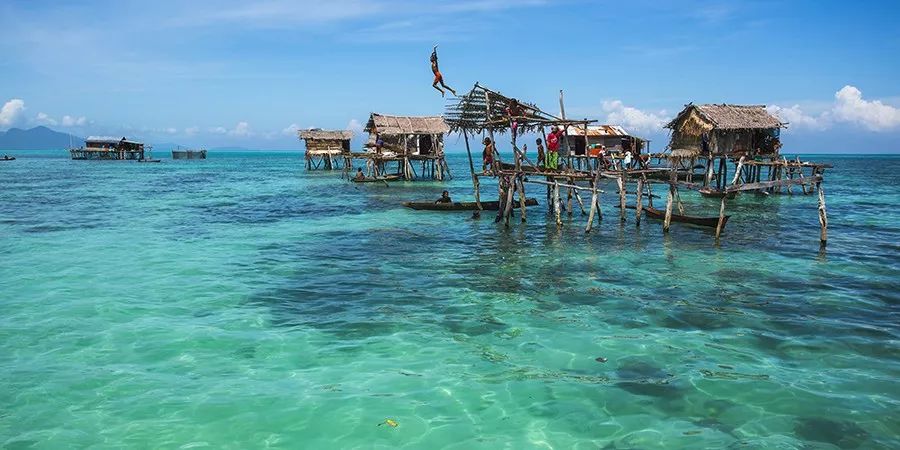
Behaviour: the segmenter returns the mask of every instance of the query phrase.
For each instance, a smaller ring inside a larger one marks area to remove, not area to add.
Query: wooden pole
[[[644,182],[643,178],[638,180],[637,185],[636,201],[635,214],[636,226],[640,226],[640,223],[642,215],[642,198]]]
[[[507,177],[506,199],[504,207],[504,217],[505,225],[509,227],[509,220],[511,216],[513,205],[513,200],[514,192],[516,189],[515,179],[513,178]],[[503,181],[503,177],[500,180],[501,184]]]
[[[674,195],[676,174],[675,172],[676,168],[674,166],[672,170],[673,171],[670,177],[669,190],[667,197],[667,201],[666,208],[663,231],[664,233],[668,233],[671,222],[672,210],[674,199]]]
[[[554,210],[556,219],[556,223],[558,227],[562,225],[561,215],[561,211],[559,187],[558,182],[554,181],[553,192]]]
[[[591,202],[589,215],[588,222],[585,229],[585,233],[589,233],[591,231],[594,218],[595,212],[599,213],[599,183],[601,172],[598,167],[594,179],[591,184],[592,188]]]
[[[477,218],[480,217],[480,211],[483,210],[482,206],[480,202],[479,188],[479,184],[477,176],[474,169],[474,164],[473,159],[470,148],[467,132],[467,130],[463,129],[464,139],[466,147],[471,176],[473,183],[473,187],[477,209],[473,214],[473,217]]]
[[[715,238],[718,241],[725,223],[725,208],[727,197],[726,195],[722,197],[720,207],[719,217],[716,229]]]
[[[521,222],[525,223],[527,221],[526,210],[526,201],[525,186],[522,177],[517,177],[516,180],[519,186],[519,199],[521,214]]]
[[[819,181],[816,185],[818,192],[818,213],[821,230],[820,233],[820,243],[824,246],[827,242],[827,227],[828,223],[826,209],[824,189],[822,187]]]
[[[625,182],[625,169],[623,164],[620,175],[617,179],[617,183],[619,191],[620,203],[620,218],[623,223],[626,219],[626,196],[625,191],[626,187]]]

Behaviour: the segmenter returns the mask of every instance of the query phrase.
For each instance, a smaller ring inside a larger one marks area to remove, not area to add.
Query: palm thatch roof
[[[709,130],[715,129],[722,130],[741,130],[782,128],[786,125],[767,111],[765,105],[745,105],[711,104],[696,105],[688,104],[666,127],[674,130],[679,128],[682,122],[694,114],[704,122],[703,127]]]
[[[417,117],[385,115],[372,113],[366,126],[365,131],[382,135],[427,134],[443,134],[449,132],[450,128],[442,116],[431,116]]]
[[[629,134],[623,127],[616,125],[593,125],[587,127],[587,137],[630,137]],[[585,136],[585,129],[582,127],[573,127],[569,130],[569,134],[573,136]]]
[[[534,104],[514,99],[476,83],[468,93],[458,97],[458,101],[447,106],[445,115],[452,131],[466,130],[477,133],[487,130],[502,132],[507,131],[510,127],[510,118],[506,110],[514,100],[520,105],[522,114],[516,118],[519,128],[529,131],[534,131],[543,126],[566,125],[582,125],[596,121],[576,120],[564,120],[543,111]]]
[[[351,140],[353,136],[353,132],[348,130],[330,130],[313,129],[309,130],[303,130],[298,133],[300,138],[306,140]]]

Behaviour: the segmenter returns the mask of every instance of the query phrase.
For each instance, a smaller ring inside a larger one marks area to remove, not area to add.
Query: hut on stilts
[[[446,162],[444,152],[444,136],[450,129],[443,117],[437,116],[414,117],[410,116],[397,116],[372,113],[364,130],[370,135],[364,152],[345,153],[344,174],[350,179],[354,160],[363,160],[365,164],[365,175],[373,179],[400,179],[404,180],[429,179],[441,181],[451,177],[450,169]]]
[[[446,116],[452,130],[463,134],[468,156],[477,210],[474,217],[480,216],[481,204],[481,180],[488,178],[497,178],[500,207],[496,220],[509,224],[515,202],[514,198],[517,193],[522,222],[527,221],[525,184],[536,184],[546,186],[548,200],[552,205],[557,224],[562,225],[562,210],[572,212],[572,200],[576,200],[584,215],[590,210],[588,231],[595,215],[599,214],[599,179],[589,171],[577,171],[564,164],[558,169],[546,169],[537,165],[522,152],[517,143],[518,136],[526,132],[541,133],[546,141],[547,129],[577,127],[586,128],[593,120],[569,120],[555,116],[542,110],[533,104],[514,99],[476,83],[468,93],[459,97],[457,102],[449,105]],[[482,165],[481,170],[476,170],[469,137],[486,134],[493,152],[493,163],[489,168]],[[495,135],[504,132],[510,132],[511,160],[503,161]],[[586,208],[580,192],[591,193],[590,205]],[[569,148],[567,133],[561,146],[564,150]],[[567,202],[563,202],[560,192],[567,192]],[[560,155],[561,161],[565,161],[566,155]]]
[[[311,129],[309,130],[303,130],[298,132],[299,138],[305,142],[306,149],[305,156],[305,161],[307,170],[315,170],[321,168],[325,170],[342,169],[345,159],[342,155],[351,153],[350,143],[353,136],[353,132],[348,130],[338,130],[334,131],[317,129]]]
[[[799,185],[804,194],[818,192],[820,232],[820,241],[823,245],[827,240],[827,220],[824,192],[821,186],[825,170],[831,165],[801,161],[799,157],[789,160],[781,154],[780,130],[787,125],[768,112],[765,105],[689,104],[665,127],[671,130],[669,162],[669,190],[665,215],[664,230],[668,230],[672,215],[672,202],[677,202],[679,209],[683,211],[678,188],[696,189],[706,197],[722,197],[715,237],[719,238],[726,219],[726,202],[740,192],[756,192],[764,194],[782,193],[785,188],[790,195],[794,185]],[[729,159],[734,165],[734,172],[730,182],[728,177]],[[695,180],[694,168],[704,169],[700,180]]]

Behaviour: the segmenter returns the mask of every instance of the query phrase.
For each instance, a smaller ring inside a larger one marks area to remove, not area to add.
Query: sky
[[[423,0],[105,1],[2,0],[0,12],[0,130],[41,125],[82,136],[109,135],[207,148],[228,146],[258,149],[302,149],[295,131],[312,127],[361,130],[371,112],[404,115],[441,115],[446,102],[431,86],[432,76],[428,60],[432,45],[439,44],[440,66],[448,84],[463,93],[476,82],[558,114],[560,89],[564,91],[566,115],[621,125],[636,135],[652,139],[654,151],[666,146],[667,135],[662,126],[688,103],[765,104],[790,125],[782,134],[786,153],[900,153],[900,26],[900,1],[864,1],[850,3],[824,0],[768,1],[694,0],[668,1],[500,0]]]

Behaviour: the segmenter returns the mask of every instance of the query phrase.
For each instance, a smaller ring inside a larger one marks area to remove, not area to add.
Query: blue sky
[[[44,125],[81,135],[98,134],[126,135],[152,142],[279,149],[302,148],[295,135],[296,128],[358,128],[372,111],[394,114],[440,114],[445,103],[432,86],[428,56],[434,43],[440,44],[441,67],[449,85],[464,91],[476,81],[556,113],[558,90],[565,90],[567,114],[618,124],[654,140],[657,149],[667,140],[661,125],[689,102],[768,104],[791,124],[784,139],[788,152],[900,152],[900,60],[899,1],[862,1],[855,4],[833,1],[625,1],[461,0],[450,2],[417,0],[235,1],[98,1],[62,2],[5,0],[0,6],[0,105],[0,129]]]

